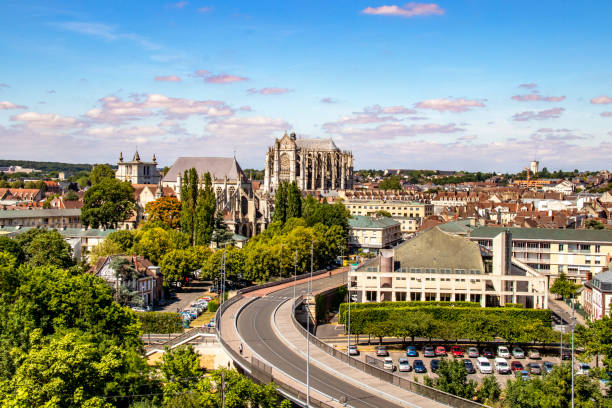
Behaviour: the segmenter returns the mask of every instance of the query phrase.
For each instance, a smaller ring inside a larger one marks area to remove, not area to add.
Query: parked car
[[[612,379],[612,371],[607,371],[603,376],[603,378],[600,378],[600,381],[603,386],[606,387],[609,385]]]
[[[376,356],[384,357],[389,356],[389,354],[385,346],[377,346],[376,349]]]
[[[435,351],[433,347],[431,346],[425,346],[423,349],[423,356],[426,357],[435,357]]]
[[[565,348],[561,350],[561,359],[564,360],[570,360],[572,357],[571,350],[569,349],[565,349]]]
[[[199,298],[202,300],[209,301],[213,300],[212,299],[212,297],[208,296],[203,296]]]
[[[439,346],[435,348],[435,356],[445,356],[447,355],[445,347],[441,346]]]
[[[504,358],[510,358],[510,353],[507,347],[505,346],[498,346],[497,351],[497,357]]]
[[[520,378],[523,380],[530,380],[530,378],[529,371],[525,370],[524,370],[520,372]]]
[[[467,350],[467,354],[469,358],[478,358],[480,355],[478,349],[475,347],[469,347]]]
[[[394,371],[395,369],[395,365],[394,367],[393,361],[390,357],[386,357],[383,361],[383,369],[391,371]]]
[[[440,360],[436,359],[434,359],[430,361],[430,368],[433,373],[436,373],[439,366]]]
[[[426,373],[427,371],[425,366],[422,360],[418,359],[416,360],[414,360],[413,364],[414,372],[417,373]]]
[[[403,357],[398,359],[398,368],[400,372],[408,372],[412,371],[412,368],[407,358],[406,358]]]
[[[418,355],[418,351],[417,351],[415,346],[408,346],[406,350],[406,356],[411,357],[417,357]]]
[[[467,359],[464,359],[463,362],[466,370],[468,374],[472,374],[476,373],[476,371],[473,364],[471,360]]]
[[[591,369],[589,365],[585,363],[578,363],[577,368],[576,375],[589,375]]]
[[[215,323],[215,319],[213,316],[209,322],[207,326],[210,327],[215,327],[216,321]]]
[[[488,374],[492,373],[492,367],[488,359],[484,357],[478,357],[476,361],[476,366],[479,371],[483,374]]]
[[[348,348],[348,354],[351,355],[359,355],[360,353],[356,345],[349,345]]]
[[[528,353],[528,357],[531,359],[541,359],[541,355],[539,351],[535,349],[530,349]]]
[[[516,372],[520,372],[524,370],[524,367],[521,362],[515,360],[510,363],[511,370],[516,373]]]
[[[527,369],[528,369],[530,374],[539,375],[543,372],[542,371],[540,365],[537,363],[532,362],[527,364]]]
[[[452,346],[450,350],[451,353],[454,357],[461,358],[463,357],[463,352],[460,347],[456,346]]]
[[[550,373],[552,370],[554,366],[555,365],[551,362],[549,361],[545,361],[542,363],[542,367],[543,367],[545,373]]]
[[[511,372],[510,366],[508,364],[506,359],[501,357],[497,357],[494,361],[495,370],[500,374],[507,374]]]
[[[521,359],[525,358],[525,353],[523,349],[519,347],[514,347],[512,350],[512,357],[517,359]]]
[[[483,351],[482,356],[486,358],[493,358],[495,357],[493,351],[491,349],[485,348]]]

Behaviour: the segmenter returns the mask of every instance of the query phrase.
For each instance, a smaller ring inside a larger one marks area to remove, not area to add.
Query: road
[[[306,384],[306,360],[282,342],[276,335],[272,325],[271,317],[277,306],[293,295],[293,287],[273,292],[273,296],[260,298],[254,301],[245,308],[240,315],[237,322],[238,331],[246,343],[269,364],[277,368],[302,383]],[[348,405],[357,408],[368,408],[381,407],[400,408],[400,405],[396,405],[384,399],[372,394],[325,371],[311,364],[310,369],[310,384],[313,389],[336,399],[346,397]],[[330,285],[330,279],[337,279],[341,283],[344,275],[340,274],[332,278],[313,281],[313,291]],[[297,294],[305,293],[307,287],[306,283],[296,286]]]

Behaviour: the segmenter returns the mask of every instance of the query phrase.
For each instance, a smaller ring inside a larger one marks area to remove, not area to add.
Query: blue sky
[[[550,169],[608,169],[612,152],[612,31],[610,2],[506,1],[451,1],[402,3],[367,1],[298,2],[132,1],[77,2],[65,1],[28,2],[5,0],[0,6],[0,158],[85,162],[115,162],[120,150],[128,157],[137,148],[145,158],[155,153],[162,164],[170,164],[179,156],[230,156],[235,153],[243,167],[262,168],[266,148],[287,129],[303,137],[332,137],[340,148],[353,151],[356,168],[426,168],[507,171],[518,171],[535,156]]]

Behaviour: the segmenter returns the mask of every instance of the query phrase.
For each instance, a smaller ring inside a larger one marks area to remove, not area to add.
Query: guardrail
[[[290,385],[283,382],[283,380],[273,374],[272,367],[257,359],[251,356],[250,360],[242,356],[228,345],[223,339],[221,335],[221,319],[223,312],[235,303],[243,298],[242,293],[247,293],[257,289],[247,290],[243,291],[238,291],[237,295],[222,303],[217,311],[215,318],[218,341],[222,346],[230,355],[233,361],[238,362],[238,365],[247,369],[250,373],[250,377],[257,382],[266,384],[274,382],[279,393],[288,397],[300,405],[305,406],[306,394]],[[333,406],[310,396],[309,399],[309,407],[324,408],[334,408]],[[275,286],[265,284],[257,288]],[[277,285],[284,283],[282,280],[273,283]],[[238,319],[239,311],[234,319]],[[292,277],[290,281],[294,281]]]
[[[318,347],[328,354],[346,363],[350,366],[358,369],[381,380],[392,384],[401,388],[423,396],[438,402],[459,408],[467,408],[486,407],[485,405],[459,397],[413,381],[406,379],[374,366],[363,362],[340,351],[320,340],[315,336],[307,332],[305,328],[299,323],[295,317],[295,312],[298,306],[303,303],[303,297],[299,295],[294,302],[292,313],[292,320],[294,325],[300,332],[303,336],[308,338],[310,342]]]

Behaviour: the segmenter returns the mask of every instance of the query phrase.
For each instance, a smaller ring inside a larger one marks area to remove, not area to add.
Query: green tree
[[[606,315],[600,319],[587,321],[586,326],[578,325],[576,333],[577,341],[584,349],[584,357],[588,359],[596,357],[596,367],[599,367],[599,355],[604,356],[604,364],[607,368],[607,371],[612,371],[612,316]]]
[[[379,183],[379,189],[384,190],[401,190],[402,188],[401,182],[398,176],[392,176],[385,179]]]
[[[161,362],[158,366],[159,370],[163,376],[162,380],[164,384],[163,390],[164,394],[164,401],[166,405],[176,401],[174,397],[185,390],[194,388],[205,372],[200,367],[199,357],[191,345],[183,345],[171,350],[166,349]]]
[[[94,227],[115,228],[117,224],[124,221],[130,217],[135,209],[134,189],[129,182],[123,182],[116,179],[103,178],[95,185],[88,189],[84,196],[84,204],[81,213],[81,218],[84,225]]]
[[[114,241],[107,238],[96,246],[91,249],[89,256],[89,262],[91,266],[95,265],[100,257],[115,255],[125,254],[126,252],[121,247],[121,246]]]
[[[99,183],[105,179],[115,179],[115,172],[109,165],[105,164],[98,164],[94,166],[89,176],[90,184],[93,186]]]
[[[72,256],[72,251],[70,246],[64,239],[60,233],[55,230],[41,230],[27,245],[23,246],[23,250],[26,262],[33,266],[52,265],[65,268],[75,265]]]
[[[274,208],[273,221],[281,222],[281,225],[285,223],[287,216],[288,183],[286,181],[282,181],[279,185],[275,194],[275,201]]]
[[[576,292],[581,285],[575,284],[567,278],[565,273],[561,273],[550,288],[550,293],[560,295],[563,299],[572,298],[576,296]]]
[[[295,181],[293,181],[288,185],[287,190],[287,199],[286,216],[286,220],[293,218],[300,218],[302,215],[302,200],[301,193]]]
[[[175,230],[167,230],[157,227],[145,230],[138,230],[136,234],[135,242],[132,248],[132,252],[137,255],[140,255],[150,260],[154,264],[158,266],[165,254],[175,249],[185,249],[189,247],[190,243],[187,235]]]
[[[495,376],[491,375],[484,377],[481,384],[477,387],[476,394],[477,400],[481,403],[487,405],[491,405],[497,402],[501,395],[501,388]]]
[[[198,197],[199,182],[197,172],[195,168],[188,169],[190,170],[185,170],[181,185],[181,218],[180,223],[182,232],[188,235],[192,244],[195,242],[195,217],[196,205]]]
[[[181,208],[181,202],[175,197],[162,197],[150,202],[145,205],[145,211],[147,214],[149,221],[158,221],[164,224],[168,228],[175,229],[180,226]]]
[[[216,202],[216,197],[212,185],[212,181],[210,173],[204,173],[204,188],[199,190],[197,198],[195,212],[194,235],[194,245],[206,245],[210,244],[215,226]]]
[[[457,359],[441,359],[436,373],[437,377],[431,380],[432,386],[442,391],[467,399],[472,399],[475,393],[477,383],[474,380],[468,379],[468,373],[462,361]],[[427,379],[432,377],[426,377]]]
[[[67,201],[78,201],[79,197],[76,193],[76,192],[72,190],[68,190],[68,191],[64,196],[64,200]]]
[[[136,232],[128,230],[118,230],[110,233],[104,241],[111,241],[117,244],[121,249],[122,253],[126,254],[131,253],[132,248],[136,240]]]
[[[180,249],[175,249],[166,253],[161,260],[159,265],[163,273],[165,283],[168,284],[175,282],[180,282],[187,278],[192,276],[193,267],[188,250]]]
[[[589,219],[585,221],[585,228],[589,229],[593,229],[600,230],[604,229],[604,225],[599,221],[594,219]]]
[[[230,242],[233,236],[233,232],[229,230],[223,218],[223,213],[220,211],[218,211],[215,218],[214,223],[214,229],[212,235],[212,242],[215,242],[217,248],[219,248],[222,243]]]
[[[23,252],[22,247],[17,241],[6,236],[0,236],[0,252],[4,252],[10,254],[14,257],[17,262],[21,263],[25,260],[25,256]]]

